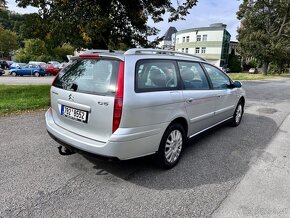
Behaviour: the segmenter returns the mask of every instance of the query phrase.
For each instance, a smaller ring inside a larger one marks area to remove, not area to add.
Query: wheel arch
[[[239,101],[243,104],[243,108],[245,105],[245,98],[246,97],[242,96]]]
[[[171,122],[168,126],[167,129],[173,124],[177,123],[183,126],[185,133],[186,138],[188,135],[188,128],[189,128],[187,120],[183,117],[178,117],[173,120]]]

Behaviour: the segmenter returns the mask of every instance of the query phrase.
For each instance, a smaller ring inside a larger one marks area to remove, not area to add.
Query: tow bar
[[[71,155],[75,153],[74,151],[64,146],[60,146],[58,147],[59,153],[59,154],[64,156]]]

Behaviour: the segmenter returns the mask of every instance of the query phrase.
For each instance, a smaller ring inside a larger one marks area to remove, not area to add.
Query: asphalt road
[[[6,75],[2,76],[0,76],[0,85],[4,85],[2,84],[9,85],[48,85],[46,84],[50,85],[52,82],[54,77],[52,76],[39,77],[29,76],[18,76],[14,77]]]
[[[85,155],[77,154],[69,156],[60,156],[57,151],[58,144],[47,135],[44,122],[44,113],[40,113],[10,117],[0,118],[0,217],[208,217],[215,212],[259,157],[270,158],[264,152],[271,139],[285,118],[290,112],[290,79],[258,82],[244,82],[244,87],[247,92],[247,103],[246,112],[240,126],[236,128],[223,126],[210,131],[190,141],[179,164],[175,168],[165,171],[158,168],[153,164],[150,157],[121,162],[115,161],[110,162]]]

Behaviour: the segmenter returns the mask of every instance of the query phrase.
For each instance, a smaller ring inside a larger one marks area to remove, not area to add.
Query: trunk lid
[[[98,57],[99,58],[80,59],[60,73],[55,80],[51,88],[51,104],[53,116],[55,123],[61,127],[76,134],[92,139],[103,142],[107,142],[112,133],[112,127],[114,108],[114,104],[119,65],[120,65],[120,60],[104,58]]]

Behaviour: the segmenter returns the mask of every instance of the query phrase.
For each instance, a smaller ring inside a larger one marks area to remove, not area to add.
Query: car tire
[[[38,72],[34,72],[34,76],[37,77],[41,76],[40,75],[40,73]]]
[[[173,167],[177,164],[180,159],[185,143],[186,138],[185,137],[185,132],[183,126],[178,123],[174,123],[166,130],[162,138],[157,155],[157,157],[158,165],[163,168],[168,169],[169,169]]]
[[[13,71],[12,73],[11,71],[11,75],[14,77],[17,76],[17,73]]]
[[[239,125],[241,122],[244,111],[244,103],[243,105],[242,101],[239,101],[237,105],[232,119],[230,123],[230,126],[236,127],[239,126]]]

